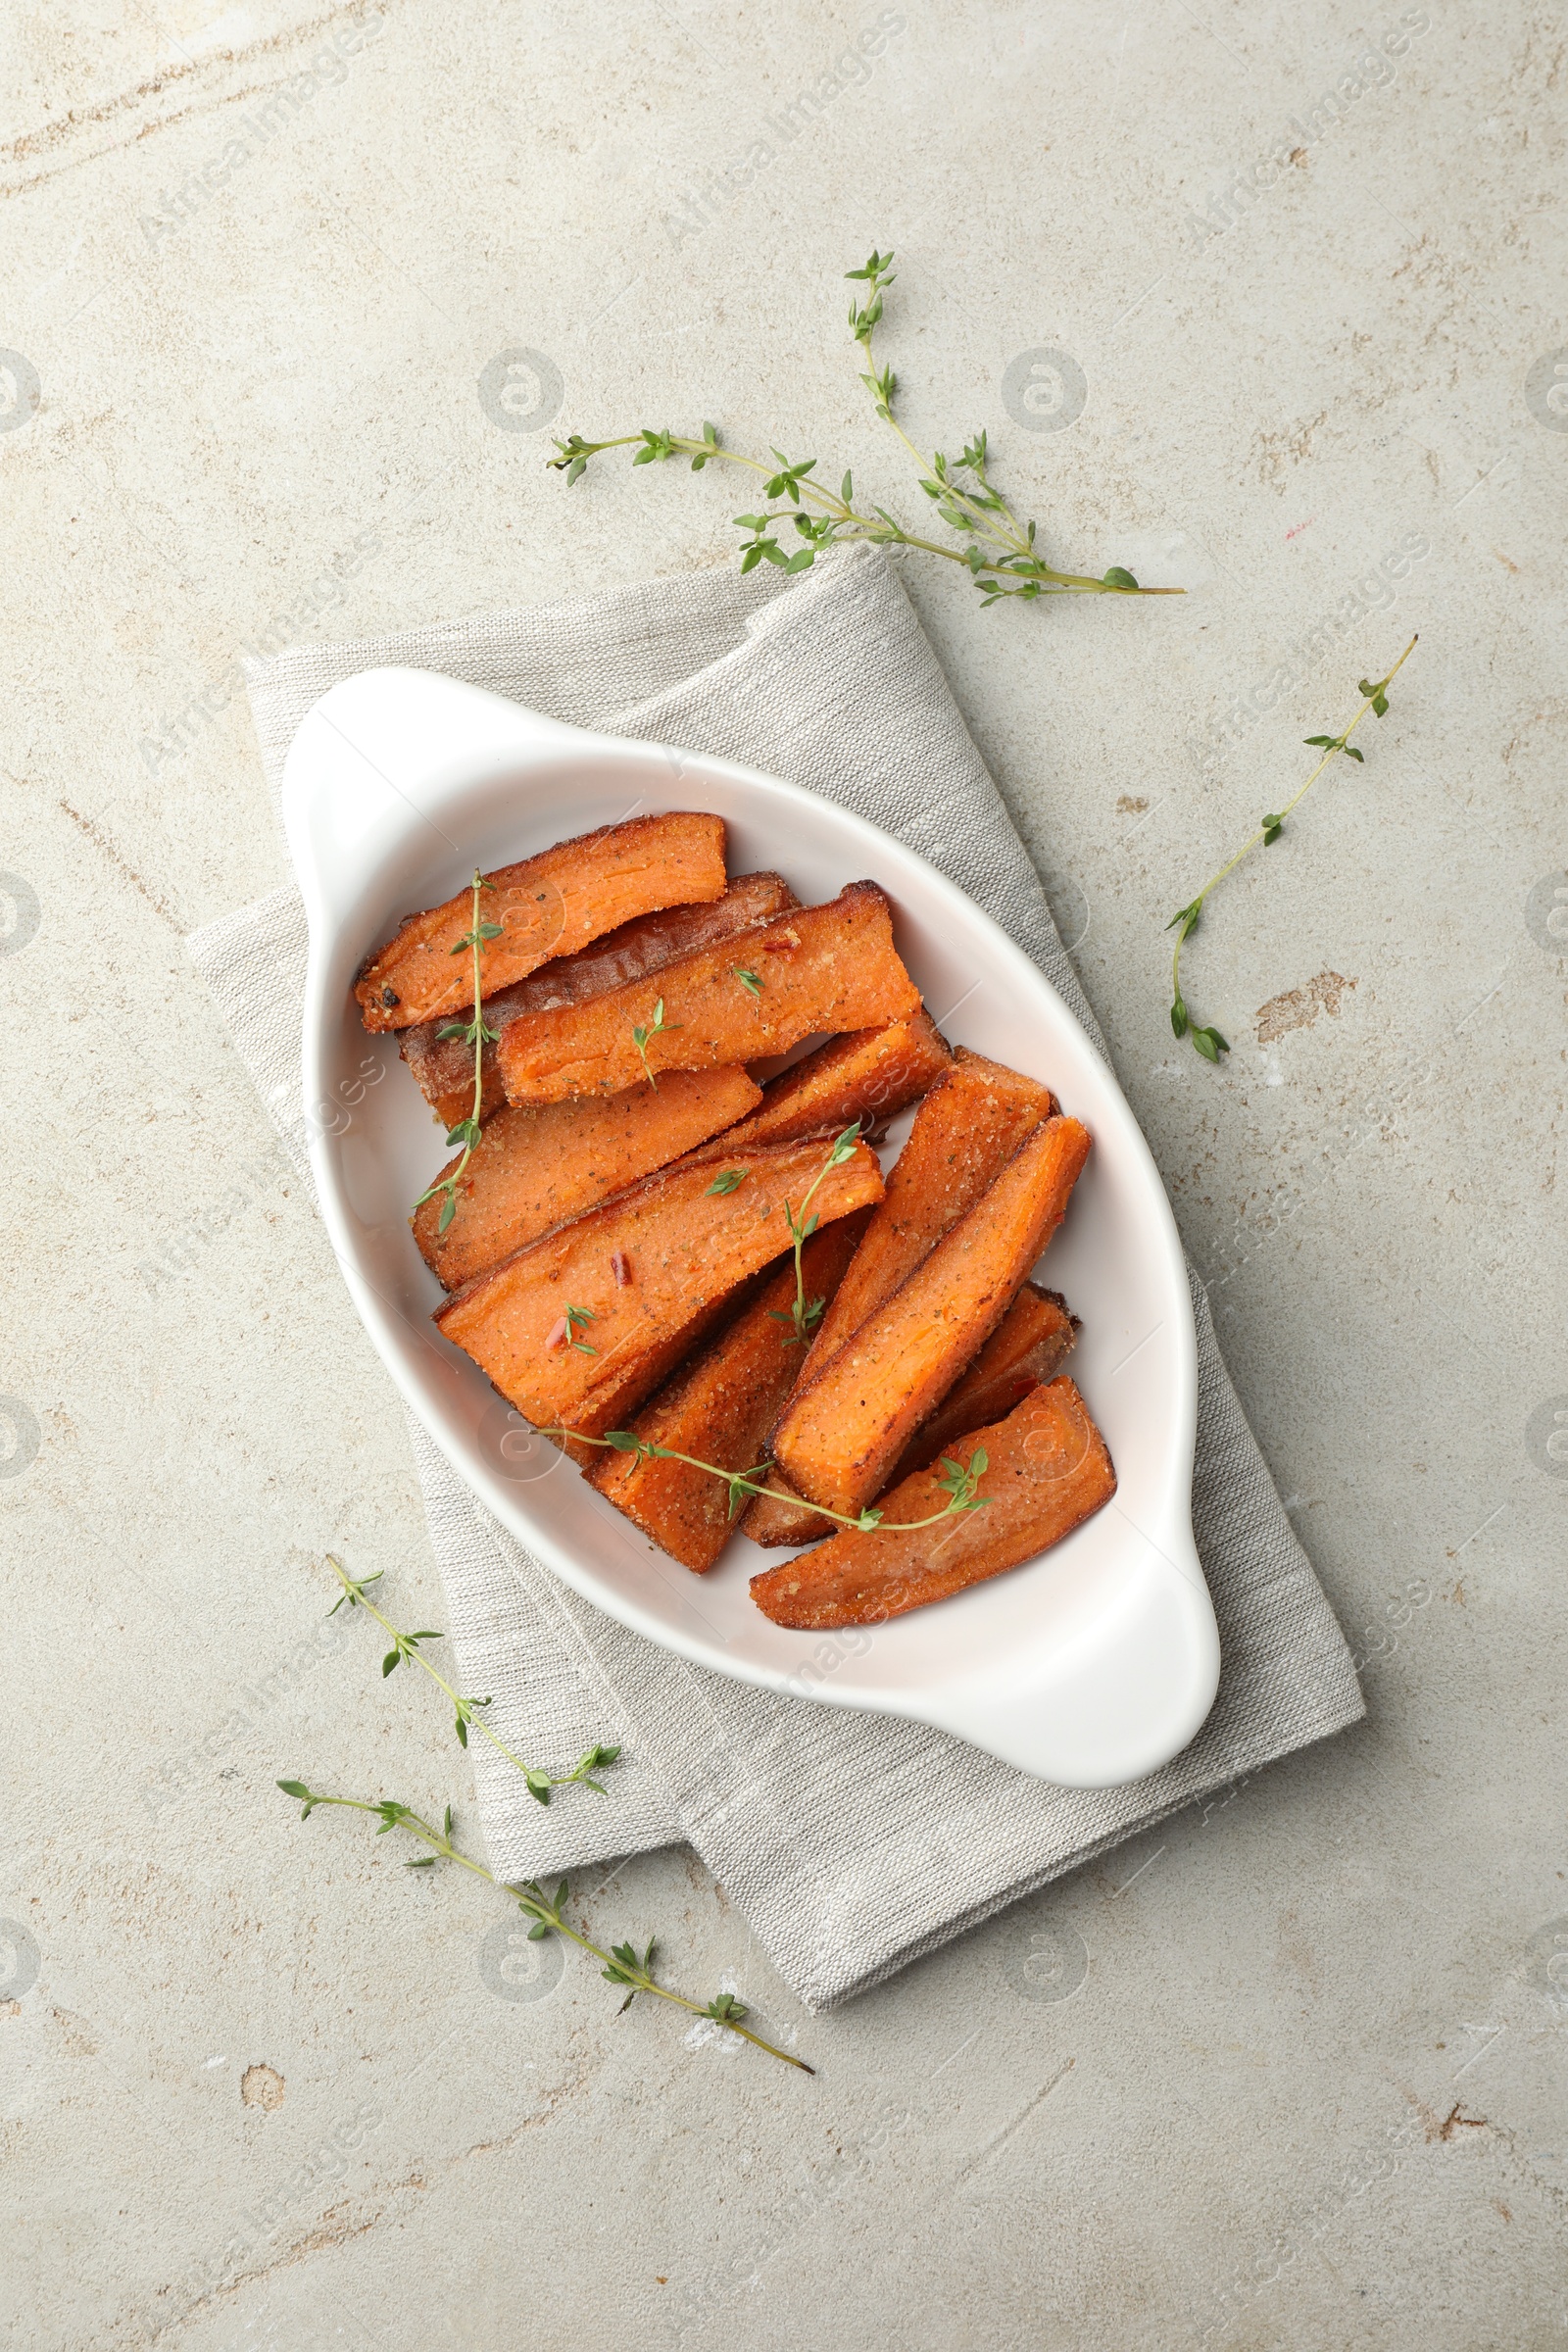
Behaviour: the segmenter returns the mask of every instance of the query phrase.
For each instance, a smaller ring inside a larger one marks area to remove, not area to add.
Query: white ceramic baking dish
[[[506,1529],[578,1592],[657,1644],[714,1671],[833,1705],[883,1711],[942,1728],[1041,1778],[1077,1787],[1120,1784],[1150,1773],[1186,1745],[1209,1710],[1218,1679],[1218,1635],[1190,1527],[1196,1395],[1195,1338],[1181,1246],[1158,1174],[1113,1077],[1056,993],[992,919],[918,856],[826,800],[725,761],[571,729],[477,688],[415,669],[378,668],[336,686],[306,716],[288,757],[283,791],[288,839],[309,913],[311,949],[304,1035],[304,1099],[321,1209],[356,1305],[393,1378],[449,1460]],[[700,1579],[652,1546],[516,1416],[428,1319],[441,1295],[408,1230],[409,1207],[449,1154],[391,1037],[368,1037],[349,994],[359,964],[408,911],[454,894],[470,876],[609,821],[668,808],[701,808],[726,820],[731,872],[776,867],[807,903],[869,876],[894,900],[899,949],[948,1037],[1048,1082],[1096,1137],[1090,1163],[1039,1271],[1084,1321],[1071,1370],[1109,1445],[1120,1482],[1113,1503],[1038,1561],[876,1629],[822,1637],[777,1629],[749,1600],[747,1577],[778,1557],[736,1538],[715,1570]]]

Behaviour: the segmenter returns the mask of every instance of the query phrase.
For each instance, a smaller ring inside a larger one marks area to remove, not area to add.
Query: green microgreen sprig
[[[684,1024],[666,1022],[664,1016],[664,1002],[662,998],[656,1002],[653,1022],[648,1025],[633,1025],[633,1041],[641,1059],[647,1081],[652,1089],[657,1092],[657,1082],[648,1058],[647,1048],[650,1041],[659,1035],[680,1029]]]
[[[461,1745],[467,1748],[469,1728],[475,1729],[520,1773],[531,1793],[541,1804],[548,1805],[554,1788],[582,1784],[606,1795],[603,1786],[590,1776],[613,1764],[621,1752],[618,1745],[596,1744],[588,1748],[569,1773],[554,1776],[526,1763],[508,1746],[478,1710],[490,1707],[492,1699],[461,1695],[422,1653],[421,1643],[445,1638],[430,1628],[408,1634],[396,1628],[368,1596],[368,1588],[381,1579],[382,1571],[358,1581],[350,1576],[337,1556],[327,1554],[327,1562],[343,1590],[329,1616],[345,1605],[366,1610],[391,1638],[393,1646],[382,1659],[383,1680],[406,1660],[418,1664],[454,1706],[456,1735]]]
[[[1276,812],[1265,813],[1255,831],[1187,906],[1177,911],[1165,928],[1177,931],[1172,959],[1172,1002],[1169,1018],[1176,1039],[1188,1036],[1200,1056],[1214,1064],[1231,1047],[1216,1027],[1196,1025],[1182,992],[1179,970],[1183,946],[1198,927],[1207,897],[1255,848],[1271,846],[1279,839],[1287,820],[1315,781],[1336,757],[1342,755],[1360,763],[1364,754],[1348,740],[1369,710],[1380,720],[1389,710],[1388,688],[1419,640],[1414,635],[1389,673],[1377,683],[1363,678],[1357,683],[1363,704],[1341,736],[1315,735],[1304,740],[1309,747],[1321,749],[1322,757],[1295,795]]]
[[[803,1199],[799,1213],[786,1201],[785,1214],[793,1245],[796,1285],[796,1297],[789,1310],[768,1310],[774,1319],[791,1324],[792,1332],[785,1346],[802,1345],[809,1338],[824,1311],[825,1299],[818,1298],[808,1302],[805,1297],[803,1258],[805,1245],[818,1228],[819,1218],[813,1213],[808,1216],[810,1200],[828,1174],[853,1156],[859,1136],[860,1122],[858,1117],[836,1138],[827,1157]]]
[[[734,976],[755,1000],[760,1000],[763,990],[763,983],[761,978],[756,971],[740,967],[734,967]]]
[[[750,2012],[733,1994],[721,1993],[705,2005],[659,1983],[652,1973],[655,1943],[651,1938],[640,1955],[629,1941],[605,1949],[564,1916],[570,1886],[563,1878],[553,1897],[535,1881],[516,1886],[500,1882],[490,1870],[458,1847],[453,1838],[454,1817],[449,1805],[439,1828],[397,1800],[367,1800],[316,1792],[299,1780],[279,1780],[279,1789],[302,1804],[301,1820],[308,1820],[313,1810],[336,1807],[361,1811],[379,1820],[378,1837],[398,1829],[431,1849],[404,1865],[412,1869],[430,1869],[442,1861],[454,1862],[512,1897],[532,1924],[528,1932],[531,1939],[561,1934],[602,1963],[602,1974],[612,1984],[628,1987],[621,2014],[639,1993],[649,1994],[702,2018],[708,2018],[779,2060],[810,2075],[816,2072],[807,2062],[753,2033],[741,2022]]]
[[[697,473],[716,458],[763,476],[763,499],[782,503],[733,518],[745,535],[740,553],[743,573],[763,560],[789,573],[802,572],[832,545],[857,541],[915,549],[964,566],[987,606],[1004,598],[1035,599],[1044,594],[1180,595],[1181,589],[1142,589],[1130,570],[1115,565],[1100,578],[1055,569],[1037,551],[1035,522],[1022,522],[989,478],[986,435],[979,431],[956,461],[937,451],[929,458],[911,441],[894,414],[896,374],[873,357],[873,334],[883,316],[885,289],[894,281],[893,255],[873,252],[864,267],[845,274],[864,287],[863,299],[852,300],[849,317],[852,335],[866,365],[862,376],[878,416],[888,423],[917,465],[920,490],[934,503],[940,519],[965,543],[960,549],[912,532],[881,506],[856,507],[852,473],[845,471],[838,493],[815,477],[815,458],[792,461],[774,447],[770,462],[722,447],[715,426],[705,421],[701,440],[647,428],[592,443],[576,433],[555,443],[558,455],[546,464],[565,472],[568,485],[578,480],[593,458],[612,448],[634,447],[634,466],[684,457]],[[781,525],[801,542],[788,553],[777,534]]]
[[[474,1047],[474,1095],[471,1114],[452,1127],[445,1138],[449,1147],[462,1145],[462,1155],[453,1169],[418,1198],[416,1210],[439,1193],[444,1196],[438,1222],[438,1238],[444,1237],[455,1218],[459,1189],[472,1153],[479,1141],[483,1087],[482,1058],[484,1044],[496,1041],[500,1033],[486,1024],[481,998],[481,958],[484,943],[503,935],[504,926],[480,921],[480,892],[493,889],[476,867],[472,881],[473,901],[472,927],[452,949],[453,955],[471,948],[473,962],[473,1009],[469,1020],[449,1022],[438,1031],[440,1041],[460,1040]]]

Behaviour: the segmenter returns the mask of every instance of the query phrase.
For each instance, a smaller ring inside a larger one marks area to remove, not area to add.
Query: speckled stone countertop
[[[656,2344],[1154,2352],[1548,2346],[1568,2331],[1568,1888],[1560,1729],[1568,1375],[1559,1163],[1568,971],[1563,25],[1539,8],[1160,5],[787,9],[195,0],[16,6],[2,20],[0,945],[9,1196],[0,1441],[8,1668],[0,1882],[0,2312],[18,2352]],[[676,1850],[585,1881],[595,1920],[659,1941],[677,1982],[734,1985],[820,2067],[813,2083],[640,2003],[626,2017],[590,1965],[533,1968],[489,1887],[423,1873],[347,1815],[297,1822],[277,1776],[468,1809],[467,1768],[433,1693],[379,1675],[373,1628],[324,1616],[323,1550],[381,1567],[400,1623],[442,1622],[400,1409],[181,941],[286,875],[238,670],[245,656],[733,561],[734,482],[612,461],[569,491],[543,467],[551,433],[717,422],[738,445],[787,447],[906,514],[925,504],[857,380],[841,273],[876,244],[900,255],[883,339],[915,438],[956,450],[974,427],[1057,562],[1187,588],[1180,600],[980,608],[956,568],[907,562],[907,586],[1031,848],[1204,1278],[1239,1392],[1364,1672],[1369,1720],[1039,1895],[833,2017],[804,2020],[706,1874]],[[1304,773],[1303,736],[1335,731],[1417,629],[1391,714],[1216,900],[1183,965],[1188,998],[1233,1044],[1217,1072],[1170,1035],[1166,918]]]

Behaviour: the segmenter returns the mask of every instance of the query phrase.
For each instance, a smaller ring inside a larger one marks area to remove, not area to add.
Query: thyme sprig
[[[665,1022],[664,1015],[664,1002],[662,997],[656,1004],[653,1020],[650,1025],[633,1025],[633,1041],[641,1059],[647,1081],[652,1089],[657,1092],[657,1082],[648,1058],[647,1048],[650,1040],[661,1034],[677,1030],[685,1024]]]
[[[706,2006],[659,1983],[652,1972],[656,1943],[651,1937],[641,1955],[629,1941],[606,1949],[565,1919],[564,1908],[569,1892],[568,1881],[562,1879],[553,1897],[536,1881],[510,1886],[453,1842],[454,1812],[449,1805],[439,1828],[395,1799],[368,1800],[317,1792],[299,1780],[279,1780],[278,1788],[302,1804],[301,1820],[308,1820],[313,1810],[333,1807],[357,1810],[379,1819],[378,1837],[396,1830],[412,1836],[431,1850],[405,1863],[408,1869],[428,1869],[450,1860],[511,1896],[530,1921],[529,1939],[539,1939],[553,1933],[562,1935],[602,1963],[602,1974],[612,1984],[629,1988],[619,2010],[622,2014],[639,1993],[649,1994],[716,2024],[783,2062],[810,2075],[816,2072],[807,2062],[751,2032],[741,2021],[750,2013],[734,1994],[720,1993]]]
[[[1348,740],[1369,710],[1380,720],[1389,709],[1388,688],[1419,640],[1414,635],[1389,673],[1376,683],[1362,677],[1357,686],[1363,700],[1354,716],[1341,736],[1316,735],[1302,740],[1310,747],[1321,749],[1322,757],[1298,791],[1279,811],[1264,814],[1254,832],[1187,906],[1177,911],[1165,928],[1178,931],[1172,957],[1172,1002],[1169,1018],[1176,1039],[1189,1035],[1198,1054],[1212,1064],[1231,1048],[1216,1027],[1196,1025],[1181,991],[1180,966],[1183,945],[1198,927],[1207,898],[1255,848],[1271,846],[1279,839],[1289,817],[1322,772],[1338,755],[1362,763],[1364,754]]]
[[[864,299],[852,299],[848,324],[866,366],[862,376],[878,416],[890,425],[919,468],[919,488],[934,503],[939,519],[965,544],[956,548],[912,531],[881,506],[857,507],[851,471],[844,472],[838,492],[815,476],[816,459],[791,460],[775,446],[770,462],[722,447],[716,427],[705,421],[701,440],[648,428],[595,442],[573,432],[546,465],[565,472],[568,485],[578,480],[593,458],[610,449],[633,447],[635,466],[683,457],[697,473],[716,459],[763,476],[764,510],[733,518],[745,535],[740,554],[743,573],[763,560],[791,574],[806,570],[832,545],[857,541],[918,550],[964,566],[987,606],[1004,598],[1035,599],[1044,594],[1180,595],[1181,589],[1142,589],[1131,572],[1116,565],[1100,578],[1055,569],[1036,551],[1037,524],[1021,521],[989,477],[986,434],[979,431],[955,461],[936,450],[929,458],[910,439],[893,412],[897,380],[891,366],[876,366],[872,339],[883,315],[885,289],[894,282],[893,254],[872,253],[864,267],[845,274],[864,286]],[[779,525],[793,530],[801,544],[788,553],[776,534]]]
[[[819,1297],[808,1302],[805,1297],[803,1258],[805,1244],[819,1227],[817,1214],[806,1215],[812,1198],[828,1174],[853,1156],[859,1136],[860,1124],[858,1117],[836,1138],[825,1161],[806,1193],[798,1214],[786,1200],[785,1214],[793,1245],[796,1285],[796,1297],[789,1310],[768,1310],[773,1318],[792,1325],[792,1333],[785,1346],[803,1345],[810,1335],[824,1312],[825,1300]]]
[[[574,1350],[592,1356],[597,1355],[599,1350],[579,1337],[579,1327],[596,1320],[595,1310],[575,1306],[569,1303],[565,1307],[563,1319],[566,1344]]]
[[[482,1057],[484,1043],[496,1041],[500,1034],[485,1021],[481,996],[481,956],[485,942],[503,935],[504,925],[480,921],[480,892],[495,888],[475,869],[472,882],[473,902],[472,928],[451,949],[454,956],[469,948],[473,960],[473,994],[471,1018],[445,1024],[437,1034],[442,1041],[460,1040],[472,1045],[474,1054],[474,1095],[471,1114],[449,1129],[446,1140],[449,1147],[463,1145],[462,1155],[450,1173],[426,1190],[415,1204],[416,1211],[438,1193],[445,1196],[438,1220],[438,1238],[445,1236],[456,1214],[458,1191],[473,1151],[479,1142],[483,1087]]]
[[[547,1806],[554,1788],[581,1784],[605,1795],[607,1791],[591,1774],[614,1764],[620,1753],[619,1745],[591,1745],[568,1774],[553,1775],[528,1764],[513,1751],[478,1711],[490,1707],[492,1698],[462,1695],[423,1654],[420,1644],[445,1637],[429,1628],[411,1633],[399,1631],[368,1596],[368,1588],[380,1579],[383,1571],[360,1580],[353,1579],[336,1556],[327,1554],[327,1562],[343,1590],[328,1616],[344,1605],[365,1609],[391,1638],[393,1646],[382,1659],[383,1680],[407,1659],[418,1665],[441,1690],[455,1708],[455,1729],[460,1744],[466,1749],[469,1728],[475,1729],[519,1772],[533,1796]]]
[[[552,1427],[540,1433],[554,1440],[573,1439],[579,1443],[636,1455],[641,1460],[666,1459],[679,1461],[723,1482],[729,1490],[727,1516],[732,1521],[744,1501],[771,1491],[762,1482],[776,1466],[770,1458],[744,1471],[732,1471],[645,1438],[632,1431],[617,1431],[594,1438],[564,1427]],[[977,1446],[967,1467],[944,1455],[937,1483],[950,1496],[944,1508],[916,1521],[897,1521],[890,1533],[911,1532],[937,1523],[961,1512],[989,1507],[989,1499],[978,1495],[979,1485],[989,1465],[986,1449]],[[850,1515],[813,1502],[804,1506],[853,1532],[871,1533],[881,1526],[886,1513],[871,1507]]]

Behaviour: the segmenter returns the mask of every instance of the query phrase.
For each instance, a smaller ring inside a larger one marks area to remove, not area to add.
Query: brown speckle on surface
[[[1357,981],[1326,969],[1299,987],[1278,995],[1257,1009],[1257,1043],[1263,1047],[1294,1030],[1312,1025],[1323,1011],[1338,1016],[1344,991],[1357,987]]]
[[[1309,459],[1316,431],[1328,421],[1328,411],[1322,408],[1312,416],[1292,427],[1282,427],[1274,431],[1258,431],[1254,440],[1257,457],[1257,469],[1260,480],[1281,487],[1287,465],[1294,469]]]
[[[182,935],[186,926],[160,895],[126,859],[110,837],[94,819],[80,811],[68,801],[60,799],[58,807],[99,850],[154,909],[177,933]]]
[[[263,2063],[256,2063],[247,2068],[240,2081],[240,2096],[244,2104],[271,2113],[283,2105],[285,2087],[284,2079],[274,2068]]]
[[[1429,2143],[1447,2143],[1452,2141],[1456,2132],[1465,2129],[1487,2129],[1488,2119],[1468,2116],[1462,2112],[1462,2103],[1456,2102],[1443,2118],[1412,2093],[1407,2091],[1406,2095],[1420,2119],[1425,2139]]]
[[[63,2047],[73,2057],[98,2056],[100,2044],[94,2029],[82,2018],[57,2005],[52,2011],[54,2022],[60,2030]]]
[[[1486,2119],[1465,2116],[1457,2102],[1438,2127],[1435,2133],[1429,2131],[1428,2135],[1444,2142],[1449,2141],[1458,2129],[1486,2129]]]

